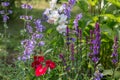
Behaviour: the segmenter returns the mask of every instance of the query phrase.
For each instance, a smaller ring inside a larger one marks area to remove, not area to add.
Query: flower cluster
[[[81,13],[77,15],[73,23],[74,23],[74,27],[77,33],[78,33],[79,29],[78,28],[78,21],[82,18],[82,14]]]
[[[97,71],[95,71],[94,75],[94,79],[92,80],[102,80],[100,79],[104,76],[103,75],[98,69]]]
[[[115,64],[118,62],[118,37],[115,37],[114,40],[113,48],[113,52],[111,56],[112,56],[112,63]]]
[[[50,60],[46,60],[45,61],[44,56],[34,56],[34,60],[31,65],[33,69],[34,67],[35,71],[35,75],[38,76],[36,77],[44,75],[47,71],[48,69],[52,69],[51,70],[55,68],[56,66],[56,64],[52,61]]]
[[[2,2],[1,4],[3,8],[3,10],[0,10],[0,14],[1,14],[3,18],[3,22],[5,22],[6,23],[9,18],[9,16],[8,15],[13,13],[12,10],[8,10],[7,7],[11,4],[8,2]]]
[[[69,0],[67,5],[67,3],[65,3],[61,6],[58,8],[57,8],[56,4],[57,0],[51,0],[50,3],[50,8],[47,8],[43,14],[43,15],[47,16],[47,22],[52,24],[55,23],[53,24],[58,24],[57,28],[55,29],[60,33],[65,33],[66,31],[67,24],[66,26],[67,22],[68,23],[67,19],[69,19],[71,15],[70,14],[71,11],[74,4],[75,4],[76,0]]]
[[[19,56],[19,60],[27,61],[25,60],[30,59],[31,54],[34,54],[34,50],[37,49],[37,48],[45,45],[44,41],[42,41],[43,37],[43,36],[42,32],[46,29],[45,28],[42,24],[41,20],[39,19],[35,19],[33,20],[32,16],[28,16],[27,14],[27,10],[31,10],[32,8],[32,6],[28,4],[22,4],[21,7],[22,8],[26,10],[26,14],[21,16],[20,15],[20,19],[23,19],[25,22],[25,28],[24,26],[25,30],[25,32],[26,30],[29,35],[29,39],[26,39],[21,42],[22,45],[24,49],[24,53],[20,58]],[[35,27],[33,27],[30,25],[31,23],[34,24]]]
[[[44,41],[42,41],[43,35],[41,32],[43,32],[43,31],[45,27],[41,24],[41,20],[40,19],[36,19],[34,22],[36,30],[35,28],[35,31],[33,31],[32,27],[28,25],[27,24],[27,29],[30,34],[31,32],[31,35],[29,37],[31,38],[23,40],[21,43],[24,49],[24,53],[22,57],[19,57],[19,59],[25,61],[31,57],[29,56],[35,52],[32,52],[36,49],[34,48],[40,47],[45,45]]]
[[[26,14],[25,15],[21,15],[20,18],[20,19],[24,19],[22,20],[28,21],[32,20],[32,16],[28,16],[27,13],[28,10],[32,10],[32,6],[28,4],[23,4],[22,3],[21,8],[26,10]]]
[[[91,33],[91,39],[93,34],[94,34],[94,38],[96,39],[91,40],[92,42],[91,41],[92,45],[90,47],[92,48],[90,48],[92,51],[92,53],[90,53],[90,56],[92,60],[95,64],[99,61],[100,47],[101,40],[100,31],[99,23],[96,23],[94,32],[92,34],[92,30]]]

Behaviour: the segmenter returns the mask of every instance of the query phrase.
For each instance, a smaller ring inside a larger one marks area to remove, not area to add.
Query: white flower
[[[48,15],[48,21],[46,22],[51,23],[52,23],[56,24],[58,20],[60,15],[59,14],[57,10],[54,10],[53,12],[52,10],[50,15]]]
[[[67,25],[63,24],[59,25],[56,29],[59,33],[65,33],[66,31],[66,29]]]
[[[50,8],[53,9],[56,7],[57,0],[51,0],[50,3]]]
[[[63,14],[60,15],[60,21],[59,19],[58,23],[61,24],[67,23],[66,19],[67,21],[67,15]]]
[[[65,9],[64,5],[63,5],[58,8],[58,9],[60,13],[63,12],[64,8]]]
[[[47,8],[44,12],[43,14],[44,14],[48,16],[49,15],[51,10]]]

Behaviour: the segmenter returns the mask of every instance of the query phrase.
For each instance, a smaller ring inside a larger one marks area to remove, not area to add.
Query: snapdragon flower
[[[53,9],[56,7],[57,0],[51,0],[50,3],[50,8]]]
[[[59,26],[55,29],[60,33],[65,33],[66,31],[67,25],[63,24],[62,24],[58,25]]]

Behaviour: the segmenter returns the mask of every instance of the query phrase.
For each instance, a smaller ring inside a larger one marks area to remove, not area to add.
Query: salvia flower
[[[63,54],[60,54],[59,57],[62,61],[64,66],[67,66],[66,61]]]
[[[117,35],[114,39],[113,50],[113,52],[111,56],[112,56],[112,63],[115,64],[118,62],[118,39]]]
[[[4,7],[6,7],[10,5],[10,3],[8,2],[3,2],[0,4]]]
[[[100,49],[101,38],[100,31],[99,23],[97,23],[96,22],[94,31],[90,30],[90,48],[91,52],[90,52],[89,56],[91,59],[95,64],[99,61]],[[93,36],[94,36],[94,37],[93,38]]]

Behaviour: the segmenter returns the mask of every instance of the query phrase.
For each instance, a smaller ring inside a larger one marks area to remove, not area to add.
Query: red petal
[[[49,69],[54,69],[56,67],[55,63],[50,60],[47,60],[46,62],[46,66],[49,67],[51,68]]]
[[[41,65],[39,61],[34,61],[33,63],[32,61],[31,67],[35,68],[40,65]]]
[[[39,56],[34,56],[34,61],[37,61],[38,57]]]
[[[51,62],[50,65],[50,69],[54,69],[56,66],[54,62]]]
[[[38,56],[38,61],[40,62],[44,62],[44,56]]]
[[[35,74],[37,77],[45,74],[47,70],[47,67],[42,67],[42,65],[41,65],[37,67],[35,73]]]

